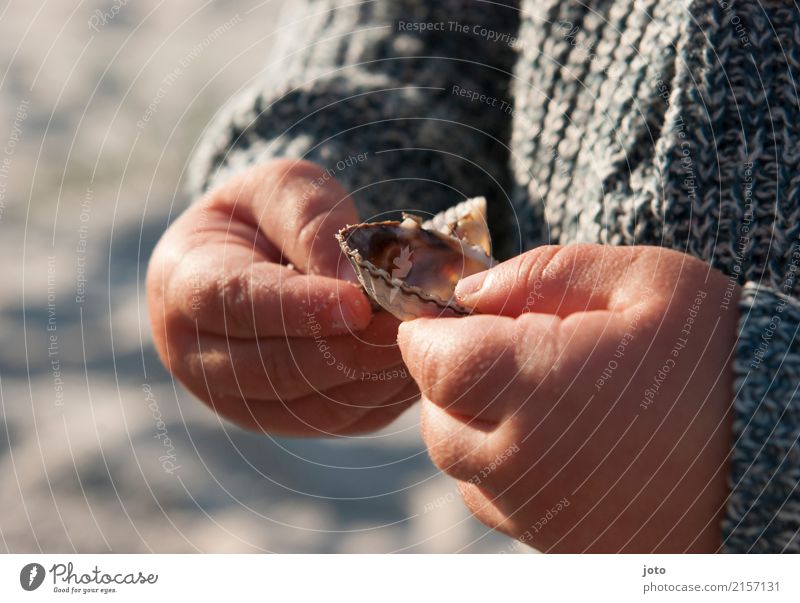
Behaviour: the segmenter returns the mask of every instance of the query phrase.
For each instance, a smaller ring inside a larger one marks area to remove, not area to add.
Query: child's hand
[[[346,224],[360,222],[354,206],[344,189],[319,167],[306,162],[282,160],[255,167],[195,203],[169,228],[153,254],[147,280],[148,299],[156,347],[166,366],[193,392],[223,416],[244,427],[283,434],[305,435],[344,434],[380,428],[416,400],[416,387],[406,372],[396,345],[397,320],[383,312],[373,316],[368,300],[354,283],[355,276],[334,239],[334,233]]]
[[[719,523],[728,492],[726,481],[731,432],[729,411],[733,399],[731,365],[736,336],[738,288],[710,266],[677,252],[659,248],[576,245],[539,248],[461,282],[456,295],[482,314],[464,318],[420,319],[400,325],[399,342],[405,361],[423,393],[422,421],[424,437],[435,464],[457,479],[468,508],[484,523],[545,551],[714,551],[720,544]],[[471,293],[484,275],[483,288]]]

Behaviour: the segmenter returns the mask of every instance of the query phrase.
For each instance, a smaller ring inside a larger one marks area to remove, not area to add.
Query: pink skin
[[[154,252],[147,276],[148,301],[156,349],[168,369],[189,389],[222,416],[245,428],[285,435],[346,435],[377,429],[386,425],[417,400],[418,389],[405,370],[395,342],[398,322],[386,313],[374,314],[333,236],[341,227],[360,221],[351,199],[338,183],[324,176],[324,169],[306,161],[278,160],[252,168],[196,202],[170,226]],[[381,374],[402,376],[380,380],[363,379]]]
[[[719,525],[728,493],[726,482],[731,433],[732,376],[730,368],[736,339],[738,290],[721,273],[686,255],[662,248],[573,245],[541,247],[460,282],[456,293],[461,302],[481,313],[464,318],[419,319],[400,325],[398,341],[407,365],[422,391],[422,433],[434,463],[457,480],[467,508],[484,523],[543,551],[644,552],[716,551],[722,542]],[[687,333],[681,333],[689,317],[694,319]]]
[[[248,429],[287,435],[346,435],[382,428],[414,402],[422,388],[422,432],[435,464],[457,479],[468,508],[483,522],[544,551],[715,551],[720,544],[719,521],[728,491],[725,481],[730,440],[731,357],[736,337],[736,300],[740,294],[720,273],[683,254],[658,248],[581,245],[539,248],[459,283],[458,299],[480,313],[466,318],[419,319],[402,325],[384,313],[374,314],[347,267],[332,235],[342,226],[360,221],[351,200],[335,180],[313,185],[325,172],[311,163],[281,160],[255,167],[199,200],[171,225],[154,252],[146,281],[155,345],[168,370],[221,415]],[[413,378],[363,381],[361,375],[404,370],[403,358]],[[681,333],[699,291],[705,292],[688,336]],[[654,396],[646,397],[662,365],[674,361]],[[467,293],[481,276],[487,276],[480,293]],[[681,337],[686,343],[672,356]]]

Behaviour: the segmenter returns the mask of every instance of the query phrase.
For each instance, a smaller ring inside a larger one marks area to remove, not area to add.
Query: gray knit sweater
[[[498,257],[507,257],[541,244],[583,241],[622,245],[659,245],[688,253],[713,265],[744,287],[732,395],[735,399],[731,490],[723,532],[726,551],[800,552],[800,394],[800,281],[795,277],[800,255],[800,105],[796,86],[800,75],[800,14],[793,4],[776,0],[531,0],[503,3],[475,0],[292,1],[267,71],[250,93],[240,96],[211,127],[195,160],[192,181],[195,193],[269,157],[303,157],[327,167],[350,189],[365,219],[396,208],[435,212],[468,196],[483,194],[490,200],[490,218]]]

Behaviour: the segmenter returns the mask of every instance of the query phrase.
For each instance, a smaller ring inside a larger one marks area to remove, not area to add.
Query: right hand
[[[191,391],[222,416],[243,427],[283,435],[344,435],[382,428],[418,399],[418,390],[404,366],[396,342],[398,320],[384,312],[374,314],[334,236],[342,226],[360,222],[354,204],[342,187],[318,166],[305,161],[277,160],[254,167],[234,178],[196,202],[169,227],[153,253],[147,276],[147,295],[156,349],[167,368]]]

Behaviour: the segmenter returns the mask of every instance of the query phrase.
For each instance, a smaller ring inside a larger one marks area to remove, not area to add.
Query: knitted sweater
[[[621,245],[657,245],[672,248],[706,261],[743,286],[732,396],[735,400],[729,499],[723,530],[725,551],[800,552],[800,393],[800,281],[795,277],[800,256],[800,109],[795,82],[800,78],[800,14],[791,4],[774,0],[526,0],[502,3],[477,0],[381,0],[358,3],[347,0],[293,0],[269,65],[259,83],[229,106],[207,133],[193,165],[193,192],[213,186],[250,165],[272,157],[303,157],[327,167],[350,189],[364,219],[398,208],[435,212],[471,195],[485,194],[498,258],[514,255],[538,245],[581,241]]]

